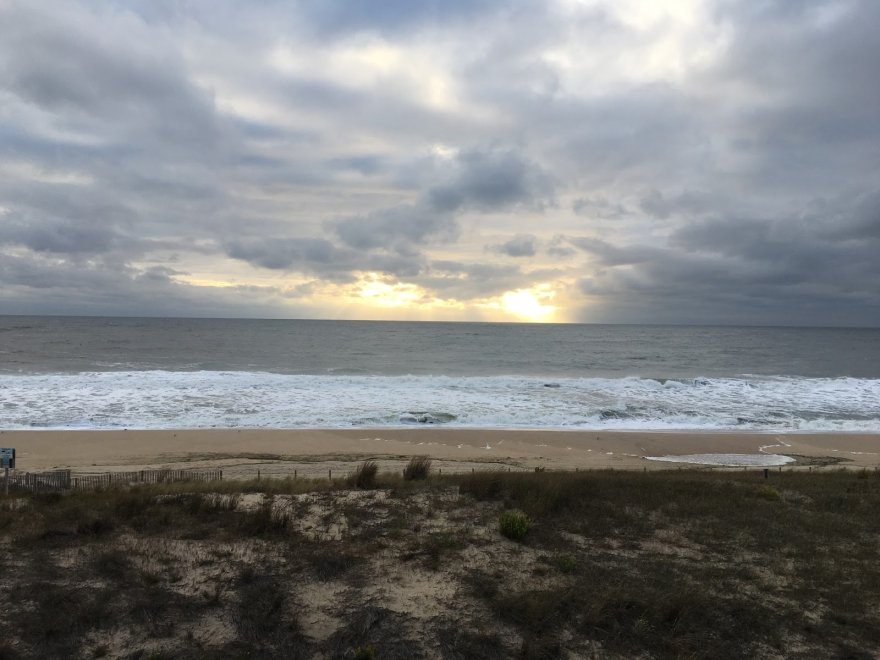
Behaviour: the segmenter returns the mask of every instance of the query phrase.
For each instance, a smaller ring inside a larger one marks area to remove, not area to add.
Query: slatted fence
[[[65,470],[37,473],[21,472],[16,470],[9,473],[9,491],[24,491],[36,493],[61,491],[71,489],[71,471]]]
[[[189,481],[209,481],[222,480],[222,469],[161,469],[136,471],[106,473],[95,475],[73,476],[69,470],[35,473],[16,471],[9,473],[9,491],[42,492],[51,492],[74,489],[79,490],[95,490],[122,485],[167,483]]]

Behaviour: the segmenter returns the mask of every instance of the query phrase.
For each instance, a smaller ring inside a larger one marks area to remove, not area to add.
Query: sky
[[[880,326],[880,38],[880,3],[875,0],[520,0],[348,0],[0,0],[0,314],[47,314],[486,321]]]

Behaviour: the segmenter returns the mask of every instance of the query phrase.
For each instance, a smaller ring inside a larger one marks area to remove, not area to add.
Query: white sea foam
[[[788,431],[880,431],[880,379],[767,377],[666,380],[639,378],[554,378],[559,387],[547,388],[543,379],[518,377],[294,375],[238,371],[129,371],[64,374],[0,375],[0,428],[201,428],[218,427],[321,428],[403,426],[415,423],[480,428],[682,429]]]
[[[772,467],[779,466],[794,462],[793,458],[787,456],[772,454],[690,454],[686,455],[646,456],[646,460],[715,466],[744,467]]]

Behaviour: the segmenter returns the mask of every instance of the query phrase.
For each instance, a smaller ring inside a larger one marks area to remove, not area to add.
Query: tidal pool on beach
[[[763,467],[780,466],[796,461],[792,457],[776,454],[689,454],[683,455],[646,456],[646,460],[717,466],[744,467]]]

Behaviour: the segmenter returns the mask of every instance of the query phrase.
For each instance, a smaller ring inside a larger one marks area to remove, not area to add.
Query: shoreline
[[[230,478],[248,478],[257,474],[281,477],[291,475],[320,476],[332,471],[349,471],[366,458],[376,459],[382,471],[400,470],[413,455],[431,456],[435,469],[453,472],[477,469],[627,469],[634,470],[704,469],[711,466],[682,462],[649,460],[645,457],[708,454],[786,455],[796,459],[785,470],[828,465],[860,469],[880,468],[880,433],[689,431],[597,431],[549,429],[527,430],[374,427],[351,429],[234,429],[98,430],[0,430],[0,446],[16,448],[18,471],[69,469],[78,474],[162,468],[194,468],[221,467]]]

